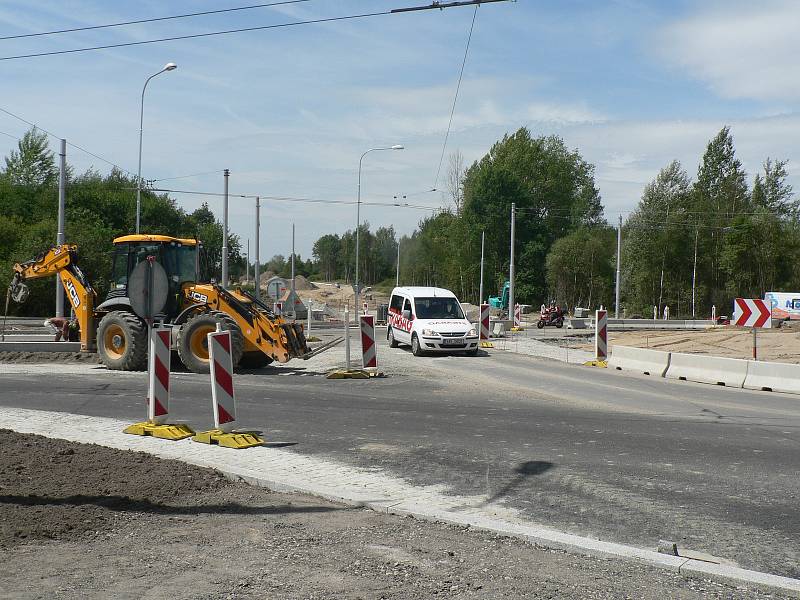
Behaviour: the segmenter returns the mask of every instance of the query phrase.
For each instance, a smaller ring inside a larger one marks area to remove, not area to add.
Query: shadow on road
[[[528,477],[540,475],[552,469],[556,464],[548,461],[526,461],[518,465],[513,470],[515,476],[491,496],[480,505],[485,506],[494,502],[508,495],[521,485]]]
[[[177,515],[223,514],[258,515],[304,513],[320,513],[351,509],[347,507],[327,506],[299,506],[290,504],[270,506],[248,506],[236,503],[200,505],[196,506],[178,506],[155,503],[145,499],[133,499],[126,496],[76,495],[61,498],[35,495],[0,495],[0,504],[13,504],[30,507],[41,506],[61,506],[74,507],[92,505],[113,511],[126,512],[143,512],[156,514]]]

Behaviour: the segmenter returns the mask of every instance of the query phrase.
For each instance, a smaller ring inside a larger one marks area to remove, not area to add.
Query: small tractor
[[[16,264],[7,295],[16,302],[24,302],[30,293],[25,281],[59,274],[67,297],[75,312],[80,331],[82,351],[97,351],[103,364],[109,369],[130,371],[143,370],[147,367],[148,325],[134,312],[127,290],[129,277],[139,263],[153,259],[164,268],[168,281],[167,303],[155,320],[172,329],[172,344],[186,368],[196,373],[209,372],[207,334],[220,328],[231,332],[233,364],[246,368],[261,368],[273,362],[285,363],[293,358],[307,359],[337,344],[340,338],[312,351],[307,346],[302,325],[285,321],[256,297],[241,289],[229,290],[203,276],[206,269],[202,244],[196,240],[157,235],[135,235],[118,236],[114,241],[111,288],[105,300],[98,304],[95,290],[77,263],[78,247],[63,243],[30,261]]]
[[[509,296],[510,290],[510,282],[506,281],[501,291],[498,296],[488,298],[491,308],[499,309],[502,312],[508,313]]]

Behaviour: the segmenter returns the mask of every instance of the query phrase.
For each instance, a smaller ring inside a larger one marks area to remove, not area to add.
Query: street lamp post
[[[405,146],[397,144],[387,147],[371,148],[362,154],[359,161],[358,178],[357,211],[355,261],[355,271],[354,286],[355,300],[354,304],[356,312],[358,309],[360,295],[359,280],[359,240],[360,218],[361,190],[361,174],[363,158],[369,153],[374,151],[391,150],[403,150]]]
[[[142,152],[143,116],[143,106],[146,87],[150,80],[164,72],[176,70],[177,64],[169,62],[160,71],[148,77],[144,84],[142,91],[140,107],[140,120],[139,143],[138,162],[137,185],[136,218],[136,234],[140,233],[141,203],[141,174]]]

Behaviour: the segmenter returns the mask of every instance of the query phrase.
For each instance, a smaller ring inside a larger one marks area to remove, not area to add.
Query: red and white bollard
[[[149,351],[149,379],[148,402],[148,421],[157,424],[163,424],[169,413],[170,378],[171,352],[170,348],[171,340],[171,330],[166,328],[154,328],[151,333]]]
[[[233,366],[231,352],[231,331],[220,331],[208,334],[208,342],[210,369],[212,385],[212,396],[215,428],[227,433],[233,429],[236,421],[236,404],[233,383]]]
[[[519,329],[521,326],[521,306],[517,303],[514,308],[513,327]]]
[[[480,304],[480,325],[479,338],[481,342],[489,340],[490,334],[490,304]]]
[[[275,302],[274,305],[274,311],[273,311],[276,316],[282,316],[282,312],[283,304],[282,302]]]
[[[597,310],[595,318],[595,360],[599,361],[603,361],[607,360],[608,353],[607,334],[607,310]]]
[[[368,304],[367,302],[363,302],[363,314],[366,315],[368,314]]]
[[[377,357],[375,339],[374,317],[370,315],[362,315],[360,318],[361,340],[362,346],[362,366],[364,369],[371,368],[377,368]]]

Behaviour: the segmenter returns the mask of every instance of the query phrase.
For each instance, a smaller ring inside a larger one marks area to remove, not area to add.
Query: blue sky
[[[0,106],[135,173],[137,159],[139,98],[144,80],[170,60],[180,67],[150,82],[145,103],[143,177],[153,179],[209,172],[216,173],[162,182],[174,188],[222,192],[222,168],[231,169],[230,193],[354,201],[359,157],[367,148],[402,143],[405,151],[371,153],[364,161],[362,199],[387,203],[395,195],[408,195],[408,202],[435,207],[445,203],[441,193],[424,192],[433,186],[473,8],[457,8],[48,57],[0,61]],[[447,152],[460,150],[469,164],[484,155],[494,141],[524,125],[535,134],[557,134],[596,166],[596,179],[609,221],[634,208],[644,185],[672,160],[679,159],[692,177],[707,142],[723,125],[731,125],[739,156],[752,178],[766,157],[789,159],[790,180],[798,187],[800,68],[797,63],[799,2],[521,1],[480,6]],[[312,0],[305,3],[120,28],[0,42],[0,57],[4,56],[384,10],[421,3],[399,0]],[[239,6],[256,2],[210,1],[5,0],[0,6],[0,36]],[[297,252],[309,257],[314,240],[326,232],[341,233],[355,225],[355,206],[306,204],[264,200],[261,257],[290,252],[291,222],[297,223]],[[365,206],[361,216],[374,226],[393,225],[400,233],[409,234],[426,211]],[[253,200],[231,200],[231,229],[245,240],[253,237]],[[92,166],[105,173],[109,165],[70,147],[67,157],[79,172]],[[28,126],[0,112],[0,132],[20,137]],[[178,203],[192,211],[204,198],[175,193]],[[17,141],[0,134],[0,153],[7,155]],[[207,198],[212,209],[221,215],[221,199]]]

